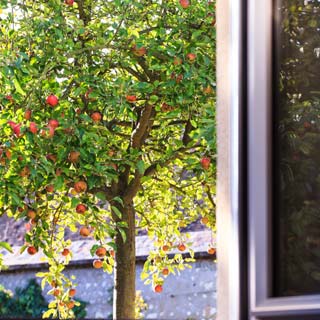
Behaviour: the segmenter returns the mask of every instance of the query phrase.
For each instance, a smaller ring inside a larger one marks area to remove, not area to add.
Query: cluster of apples
[[[166,252],[170,250],[171,250],[172,246],[172,245],[171,241],[170,243],[165,244],[161,247],[162,251]],[[182,242],[180,243],[176,246],[177,249],[182,252],[186,250],[187,249],[186,245]]]
[[[107,255],[114,257],[115,255],[114,251],[112,250],[107,251],[107,249],[105,247],[101,246],[98,249],[97,247],[95,254],[100,258],[93,261],[93,266],[95,269],[99,269],[102,268],[103,264],[103,261],[100,259],[102,259]]]
[[[86,192],[87,188],[87,184],[84,180],[80,180],[75,182],[72,189],[71,190],[71,194],[76,195],[76,194],[80,194]],[[79,234],[83,237],[89,237],[91,233],[92,229],[87,226],[82,226],[79,230]],[[78,151],[72,151],[71,153],[70,151],[68,158],[70,162],[74,163],[78,161],[80,154]],[[88,209],[87,205],[83,203],[79,203],[76,207],[75,209],[78,214],[85,214],[85,213]]]
[[[49,130],[49,132],[45,131],[47,130],[42,130],[41,133],[42,136],[46,136],[53,137],[56,129],[59,125],[59,124],[58,120],[54,119],[52,119],[48,121],[47,127]],[[21,131],[21,123],[15,123],[15,122],[11,120],[7,122],[10,126],[13,132],[18,139],[22,136]],[[46,102],[49,106],[54,107],[59,103],[59,102],[58,98],[54,95],[49,95],[46,100]],[[38,128],[36,123],[34,122],[30,122],[28,130],[32,133],[35,134],[38,132]],[[29,108],[27,111],[26,109],[24,116],[25,120],[29,121],[32,116],[32,112]]]
[[[76,289],[74,288],[70,288],[68,291],[68,298],[64,296],[63,291],[59,289],[59,288],[56,281],[53,280],[51,283],[52,289],[53,287],[52,295],[60,300],[59,305],[62,307],[66,306],[69,309],[73,309],[75,306],[75,302],[71,299],[75,296],[76,292]],[[63,301],[66,299],[68,299],[68,301]]]

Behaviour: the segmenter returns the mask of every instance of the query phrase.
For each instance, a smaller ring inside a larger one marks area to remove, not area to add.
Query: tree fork
[[[135,254],[135,214],[133,204],[132,202],[123,206],[116,204],[117,208],[122,212],[122,220],[116,217],[115,221],[122,221],[127,223],[128,227],[124,229],[126,236],[126,241],[124,241],[119,231],[115,239],[117,250],[115,259],[114,278],[114,284],[113,319],[121,320],[124,319],[135,319],[135,286],[136,274],[135,265],[136,261]]]

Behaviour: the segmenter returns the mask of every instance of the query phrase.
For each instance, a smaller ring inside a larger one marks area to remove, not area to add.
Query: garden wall
[[[137,237],[137,259],[137,290],[140,290],[148,308],[144,313],[144,318],[149,319],[215,319],[216,307],[216,265],[213,257],[205,253],[207,242],[208,232],[192,232],[192,239],[198,262],[192,263],[192,268],[182,271],[180,275],[169,275],[166,280],[162,294],[152,292],[151,286],[144,285],[140,278],[145,253],[150,250],[149,243],[145,237]],[[106,319],[112,312],[111,300],[112,296],[112,275],[105,273],[100,269],[93,269],[91,264],[92,258],[87,253],[91,244],[90,241],[78,241],[73,245],[74,261],[65,273],[75,275],[78,284],[76,298],[88,302],[87,309],[87,319]],[[35,273],[46,269],[43,263],[39,263],[39,258],[23,254],[21,258],[18,254],[8,258],[9,270],[0,273],[0,282],[5,288],[13,291],[17,287],[24,287],[30,278],[34,278]]]

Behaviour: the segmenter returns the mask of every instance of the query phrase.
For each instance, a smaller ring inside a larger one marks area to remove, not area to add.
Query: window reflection
[[[275,67],[274,78],[274,164],[274,223],[276,230],[274,245],[275,254],[274,259],[274,295],[283,296],[320,293],[320,0],[279,0],[275,2],[274,63]]]

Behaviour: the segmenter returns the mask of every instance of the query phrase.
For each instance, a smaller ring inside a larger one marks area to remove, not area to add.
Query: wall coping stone
[[[45,260],[45,255],[40,251],[34,255],[29,255],[26,250],[20,255],[20,250],[21,246],[13,246],[13,253],[1,250],[1,253],[4,254],[5,265],[9,268],[1,271],[2,273],[30,269],[42,269],[48,266]],[[193,244],[189,247],[195,252],[195,258],[209,259],[207,258],[215,259],[215,255],[210,255],[207,253],[208,245],[213,242],[215,248],[215,239],[212,238],[212,231],[206,230],[202,231],[190,232],[183,235],[186,243],[190,242]],[[93,245],[98,242],[94,240],[79,240],[73,242],[69,249],[70,249],[73,255],[72,259],[68,265],[75,268],[79,268],[91,266],[94,258],[91,255],[90,250]],[[136,255],[137,261],[145,261],[150,251],[154,250],[154,240],[148,236],[136,236]],[[173,249],[168,253],[170,257],[177,253],[182,253],[176,249]],[[188,257],[188,253],[187,251],[182,254]]]

